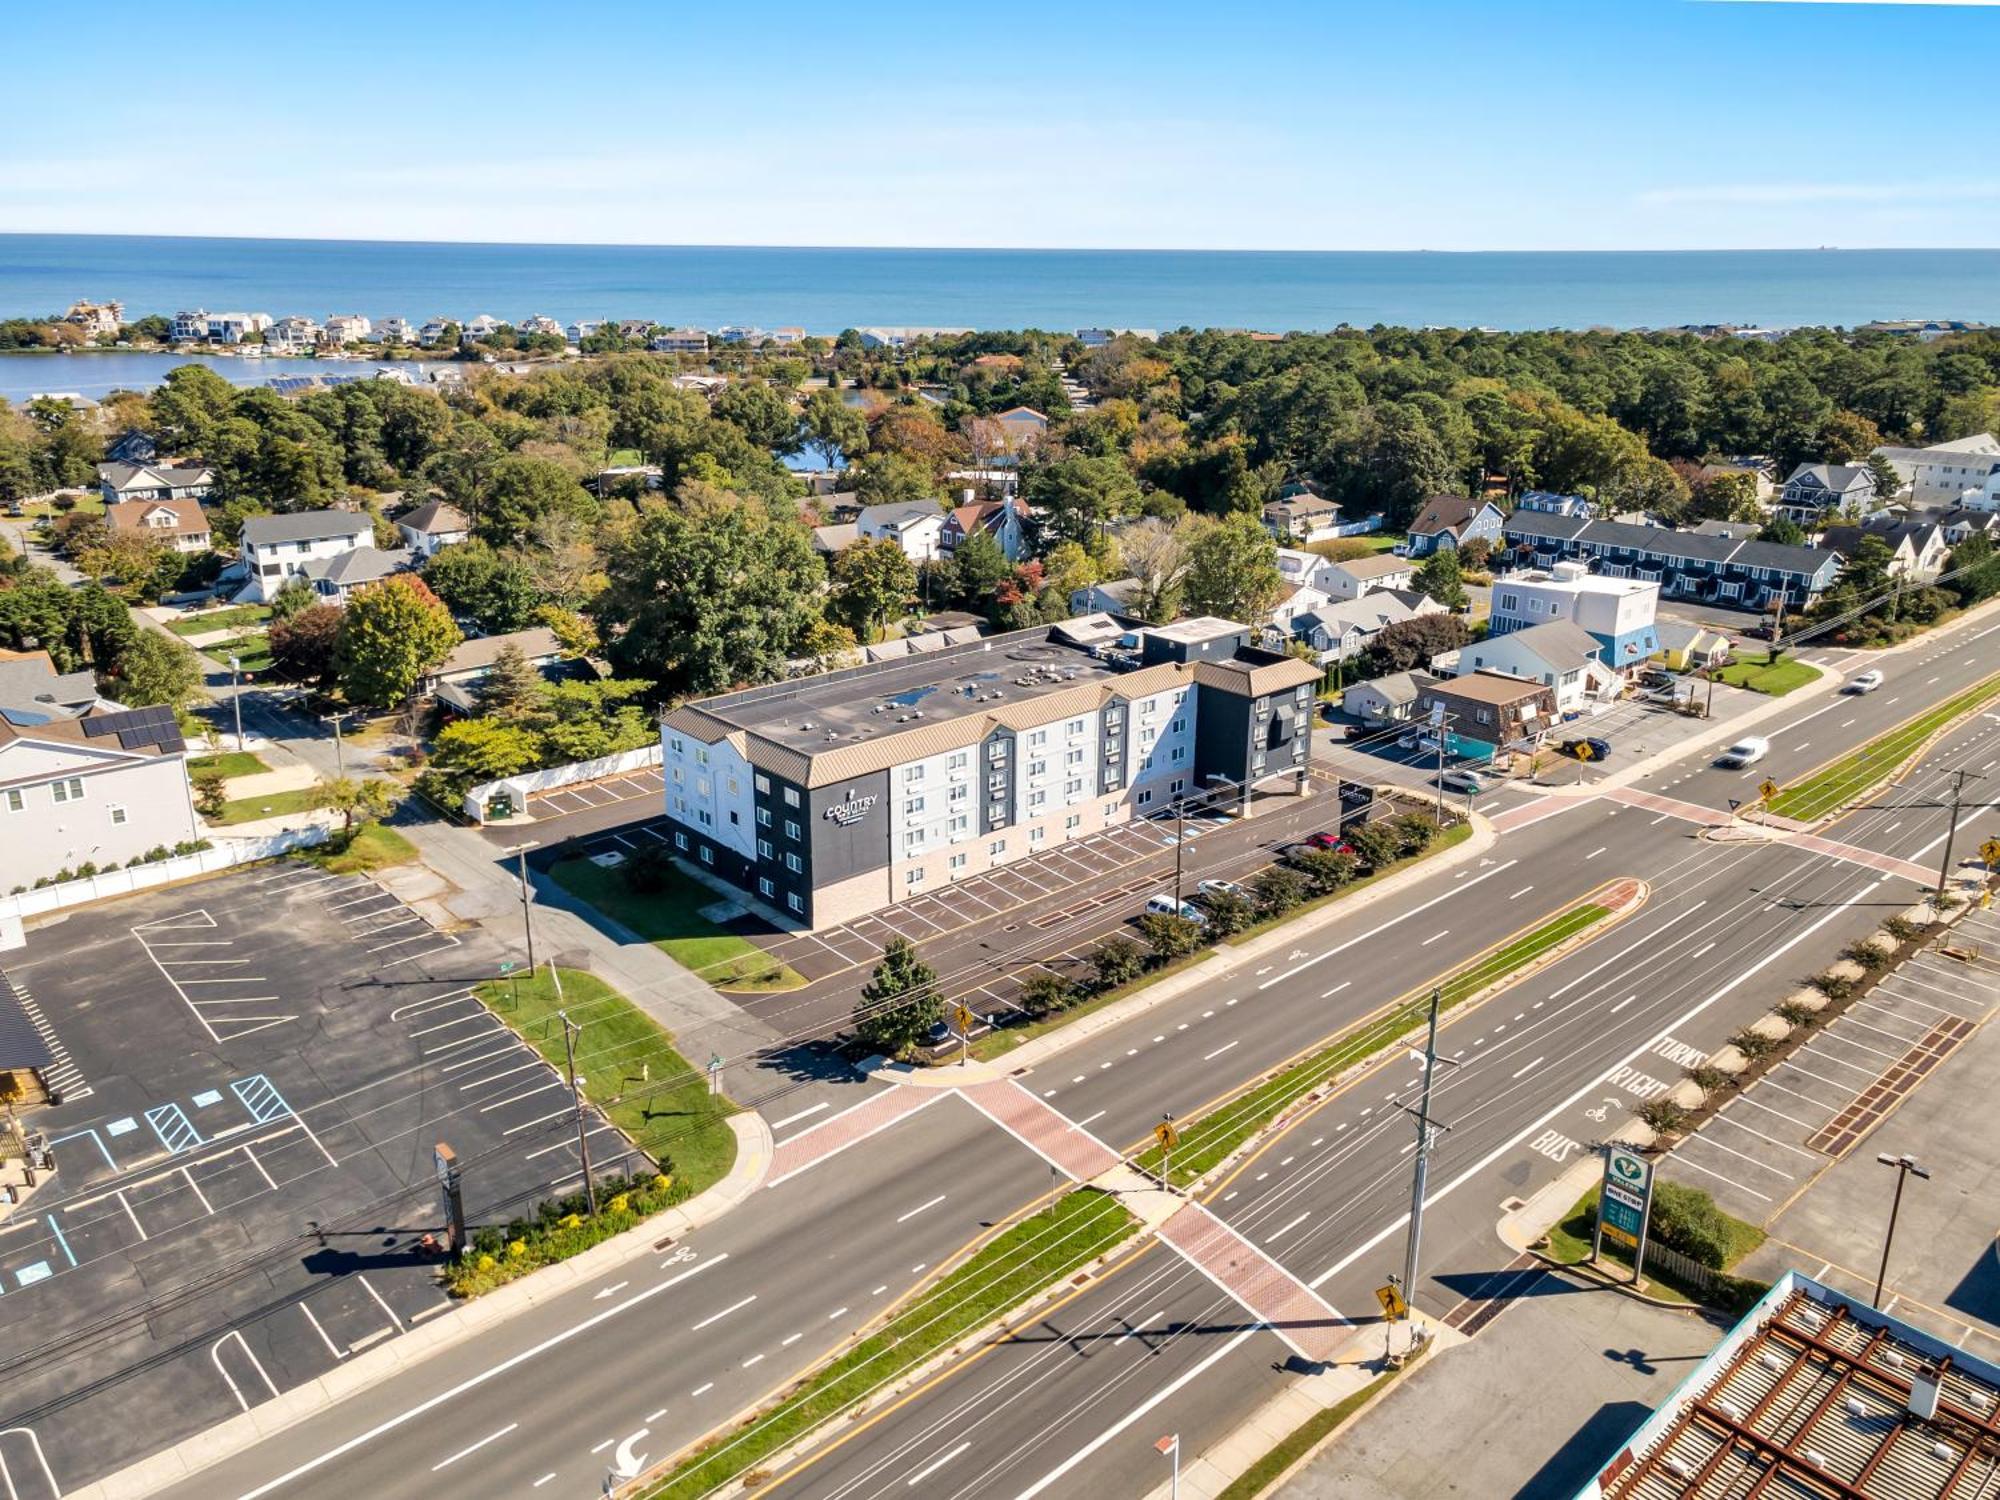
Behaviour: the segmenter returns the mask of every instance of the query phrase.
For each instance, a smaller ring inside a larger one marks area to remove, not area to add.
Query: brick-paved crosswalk
[[[1121,1164],[1119,1155],[1045,1102],[1010,1079],[973,1085],[962,1090],[964,1097],[985,1115],[1077,1182],[1089,1181]]]
[[[1315,1362],[1332,1362],[1351,1327],[1331,1305],[1200,1204],[1190,1204],[1168,1219],[1158,1232],[1163,1240],[1280,1336],[1301,1356]]]

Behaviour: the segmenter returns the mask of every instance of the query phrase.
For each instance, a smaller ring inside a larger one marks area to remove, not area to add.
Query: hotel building
[[[1101,614],[683,704],[661,718],[665,809],[676,854],[743,890],[787,920],[812,928],[833,925],[1124,822],[1171,811],[1179,798],[1226,788],[1245,804],[1253,790],[1305,790],[1318,667],[1250,645],[1251,627],[1209,617],[1152,628]]]

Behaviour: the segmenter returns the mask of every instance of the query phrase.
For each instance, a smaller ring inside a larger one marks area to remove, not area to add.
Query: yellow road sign
[[[1776,782],[1766,777],[1759,785],[1759,794],[1761,799],[1768,803],[1779,795],[1781,789]]]
[[[1375,1295],[1383,1310],[1385,1317],[1392,1321],[1402,1319],[1408,1315],[1408,1307],[1399,1289],[1392,1284],[1388,1284],[1375,1289]]]
[[[1179,1134],[1170,1121],[1162,1121],[1154,1130],[1155,1139],[1162,1149],[1172,1149],[1179,1144]]]
[[[1981,861],[1990,868],[2000,866],[2000,838],[1990,838],[1980,843],[1979,854]]]
[[[953,1023],[962,1035],[968,1034],[974,1023],[975,1018],[969,1007],[963,1004],[958,1004],[953,1013]]]

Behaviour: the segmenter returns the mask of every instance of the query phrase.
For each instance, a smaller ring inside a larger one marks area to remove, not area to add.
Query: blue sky
[[[2000,9],[1990,4],[1739,3],[1726,0],[1445,0],[942,4],[644,0],[286,5],[231,0],[13,7],[9,52],[52,62],[13,69],[0,100],[0,230],[587,242],[1369,249],[2000,246],[2000,167],[1983,69],[2000,48]]]

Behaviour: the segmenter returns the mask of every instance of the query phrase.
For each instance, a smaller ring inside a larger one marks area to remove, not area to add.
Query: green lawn
[[[192,759],[187,763],[190,777],[211,771],[220,771],[225,777],[234,778],[263,772],[271,769],[256,754],[245,751],[214,753]]]
[[[585,1078],[584,1093],[625,1133],[664,1164],[662,1168],[696,1194],[722,1178],[735,1160],[735,1136],[724,1121],[736,1109],[724,1096],[710,1094],[705,1075],[675,1051],[668,1033],[617,991],[584,970],[560,969],[560,999],[545,967],[530,977],[495,978],[477,986],[478,997],[558,1070],[566,1064],[560,1009],[584,1027],[575,1039],[577,1072]]]
[[[167,629],[178,636],[186,637],[221,630],[236,630],[263,624],[269,620],[272,611],[265,605],[240,605],[216,611],[180,618],[167,622]]]
[[[1590,1258],[1596,1207],[1600,1189],[1594,1185],[1548,1234],[1547,1255],[1564,1264],[1581,1264]],[[1730,1238],[1723,1272],[1729,1289],[1735,1293],[1732,1305],[1746,1306],[1766,1289],[1765,1284],[1727,1275],[1731,1269],[1766,1242],[1764,1229],[1716,1210],[1726,1224]],[[1649,1267],[1646,1292],[1669,1301],[1696,1304],[1706,1301],[1703,1289]],[[1599,1264],[1630,1276],[1632,1257],[1626,1249],[1607,1238]]]
[[[1422,1021],[1428,1010],[1428,988],[1412,992],[1387,1010],[1343,1033],[1327,1045],[1193,1121],[1181,1123],[1181,1144],[1172,1152],[1172,1179],[1183,1186],[1200,1178],[1307,1095],[1351,1066],[1384,1050]],[[1609,915],[1608,908],[1586,903],[1566,911],[1522,937],[1462,967],[1441,983],[1441,1010],[1449,1010]],[[1159,1172],[1161,1151],[1152,1145],[1136,1159],[1143,1170]]]
[[[684,1459],[661,1483],[645,1491],[646,1500],[692,1500],[711,1494],[831,1420],[856,1401],[976,1329],[993,1322],[1034,1295],[1057,1284],[1130,1235],[1137,1222],[1114,1198],[1084,1187],[1067,1193],[1046,1209],[1004,1230],[955,1270],[941,1278],[878,1329],[799,1384],[777,1404],[734,1431],[709,1440]]]
[[[227,802],[221,815],[207,819],[212,825],[229,826],[271,817],[311,810],[315,806],[316,788],[301,788]]]
[[[1802,821],[1814,821],[1846,803],[1865,795],[1919,749],[1933,734],[1955,719],[1975,711],[2000,696],[2000,677],[1992,677],[1867,743],[1858,750],[1822,768],[1793,785],[1782,789],[1769,805],[1770,812]]]
[[[51,517],[71,513],[90,515],[100,515],[104,513],[105,503],[100,492],[75,499],[74,504],[66,511],[57,510],[51,501],[30,502],[24,506],[22,514],[27,517]]]
[[[355,874],[411,862],[419,856],[415,846],[400,833],[377,822],[365,822],[356,829],[351,838],[343,840],[339,832],[327,843],[309,851],[307,856],[334,874]]]
[[[1821,671],[1791,656],[1783,657],[1773,666],[1768,653],[1741,657],[1718,670],[1716,679],[1724,684],[1774,696],[1782,696],[1818,680]]]
[[[267,637],[260,633],[234,638],[228,641],[202,648],[202,655],[226,667],[232,655],[238,659],[241,672],[261,672],[273,664]]]
[[[773,960],[749,940],[722,930],[701,916],[698,909],[723,898],[675,871],[666,872],[664,889],[645,895],[631,890],[622,868],[605,869],[582,857],[558,862],[548,873],[563,889],[666,951],[674,960],[720,989],[736,991],[780,991],[801,987],[806,981],[796,971]]]

